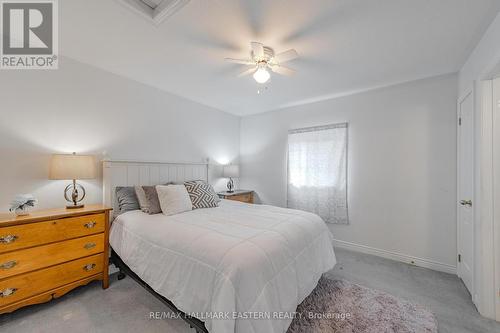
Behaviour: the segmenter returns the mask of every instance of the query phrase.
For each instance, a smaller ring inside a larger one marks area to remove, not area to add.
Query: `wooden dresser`
[[[68,209],[64,208],[40,211],[36,211],[27,216],[17,217],[11,214],[0,214],[0,314],[11,312],[23,306],[46,302],[59,297],[79,286],[84,285],[94,280],[101,280],[103,289],[109,286],[108,273],[108,257],[109,213],[111,209],[101,205],[88,205],[80,209]]]
[[[219,192],[218,195],[220,198],[230,200],[238,201],[253,204],[254,202],[254,192],[250,190],[234,190],[234,192]]]

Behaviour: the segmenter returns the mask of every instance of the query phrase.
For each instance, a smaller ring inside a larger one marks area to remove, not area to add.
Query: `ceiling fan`
[[[281,53],[275,54],[273,49],[257,42],[251,42],[251,59],[241,59],[225,58],[225,60],[234,63],[252,66],[252,67],[244,71],[238,75],[239,77],[251,74],[253,74],[253,77],[257,82],[262,84],[268,81],[270,77],[269,69],[273,72],[283,75],[292,75],[296,72],[294,70],[284,66],[282,64],[298,57],[298,53],[294,49],[290,49]]]

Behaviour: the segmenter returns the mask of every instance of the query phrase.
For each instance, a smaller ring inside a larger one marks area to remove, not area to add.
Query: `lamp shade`
[[[94,156],[88,155],[64,154],[56,154],[52,156],[49,175],[49,179],[56,180],[90,179],[96,178],[96,168]]]
[[[239,165],[225,165],[223,169],[223,177],[226,178],[238,178],[239,176]]]

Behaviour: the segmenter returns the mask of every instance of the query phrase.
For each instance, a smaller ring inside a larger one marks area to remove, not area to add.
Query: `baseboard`
[[[376,248],[358,244],[345,241],[339,240],[334,239],[334,246],[354,251],[377,256],[397,261],[406,263],[412,265],[426,268],[434,270],[448,273],[456,275],[457,273],[457,267],[455,266],[427,259],[415,257],[404,254],[399,253]]]

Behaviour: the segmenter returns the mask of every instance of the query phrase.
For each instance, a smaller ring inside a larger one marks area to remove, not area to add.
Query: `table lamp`
[[[67,186],[64,191],[64,197],[69,204],[65,207],[69,209],[76,208],[81,208],[85,206],[81,202],[84,198],[86,193],[84,187],[76,182],[76,180],[88,179],[92,179],[96,178],[96,168],[94,156],[90,155],[78,155],[74,154],[56,154],[52,156],[50,168],[49,179],[54,180],[72,180],[72,183]],[[67,194],[71,190],[70,196]]]
[[[225,165],[223,169],[223,177],[225,178],[229,178],[229,180],[227,184],[228,191],[226,192],[233,193],[234,191],[234,183],[232,178],[238,178],[239,176],[239,165]]]

